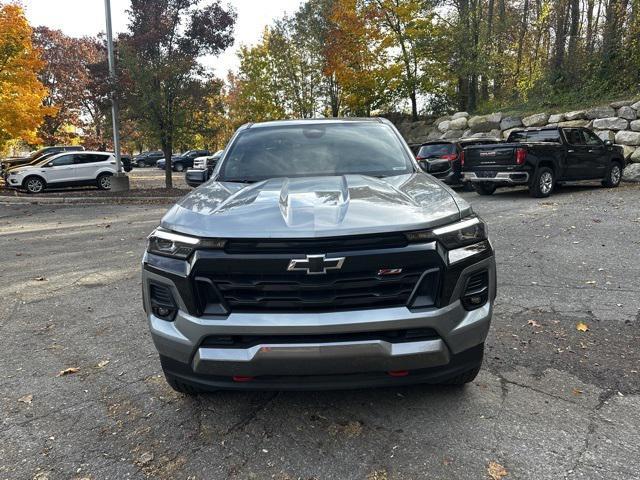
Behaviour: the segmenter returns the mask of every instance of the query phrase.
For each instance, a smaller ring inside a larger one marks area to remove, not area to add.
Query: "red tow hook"
[[[254,377],[252,376],[241,376],[237,375],[232,377],[233,381],[238,382],[249,382],[254,380]]]
[[[389,371],[386,373],[390,376],[395,377],[404,377],[409,375],[409,371],[405,370],[401,370],[399,371]]]

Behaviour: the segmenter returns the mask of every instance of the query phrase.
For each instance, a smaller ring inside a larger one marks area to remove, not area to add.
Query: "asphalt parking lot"
[[[548,199],[534,200],[523,190],[506,191],[487,198],[464,193],[488,223],[497,254],[499,290],[484,366],[477,380],[463,389],[424,386],[335,392],[219,393],[188,398],[173,392],[164,381],[142,312],[139,265],[147,234],[155,227],[167,206],[151,205],[109,205],[69,206],[0,204],[0,413],[0,479],[112,479],[116,478],[247,479],[480,479],[484,478],[587,479],[640,479],[640,186],[626,185],[618,189],[565,187]]]

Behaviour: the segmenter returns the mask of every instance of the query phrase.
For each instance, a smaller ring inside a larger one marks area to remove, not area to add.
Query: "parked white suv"
[[[6,184],[11,187],[24,189],[29,193],[39,193],[48,187],[56,187],[94,185],[101,189],[109,189],[111,185],[111,176],[116,173],[116,160],[114,154],[105,152],[87,152],[62,153],[48,158],[37,164],[15,168],[8,172],[5,177]]]

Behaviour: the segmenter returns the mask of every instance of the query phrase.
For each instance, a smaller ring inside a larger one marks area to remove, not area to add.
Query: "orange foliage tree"
[[[333,4],[330,13],[330,31],[325,46],[324,55],[326,59],[325,74],[333,74],[342,88],[344,111],[349,115],[369,116],[374,109],[384,108],[393,98],[394,92],[398,87],[398,67],[390,63],[383,35],[378,25],[374,10],[363,0],[336,0]]]
[[[38,79],[37,75],[43,66],[39,53],[32,45],[32,29],[25,17],[21,7],[13,4],[0,5],[0,149],[1,151],[9,140],[19,139],[32,144],[37,142],[37,130],[43,121],[45,115],[55,113],[53,108],[43,106],[43,100],[47,94],[47,90]]]

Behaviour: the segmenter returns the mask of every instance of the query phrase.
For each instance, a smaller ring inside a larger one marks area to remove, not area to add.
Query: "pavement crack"
[[[608,401],[612,398],[615,393],[614,391],[609,389],[602,392],[599,396],[599,400],[596,406],[590,411],[589,420],[587,425],[587,429],[582,446],[577,452],[575,460],[565,474],[565,478],[568,476],[573,474],[577,468],[581,465],[584,454],[589,450],[591,438],[595,432],[596,428],[596,420],[598,413]]]
[[[564,397],[547,392],[534,387],[529,385],[524,384],[504,378],[499,372],[493,372],[499,379],[501,384],[502,394],[503,401],[506,397],[506,393],[508,393],[507,385],[513,385],[530,390],[543,395],[559,400],[564,402],[573,404],[577,404],[577,402],[568,399]]]
[[[269,404],[271,403],[279,396],[280,392],[276,392],[270,396],[266,399],[255,406],[249,413],[229,427],[223,435],[223,437],[235,432],[243,430],[245,426],[255,419],[260,412],[266,409]]]

